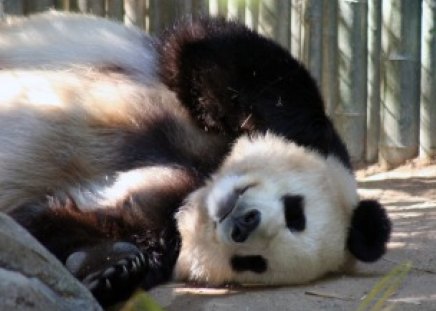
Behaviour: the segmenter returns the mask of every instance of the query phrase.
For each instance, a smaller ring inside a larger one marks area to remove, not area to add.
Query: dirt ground
[[[393,295],[384,303],[384,310],[436,310],[436,164],[420,165],[412,162],[402,167],[388,172],[382,172],[377,168],[362,169],[356,173],[359,183],[359,191],[362,197],[379,199],[386,207],[393,222],[393,232],[388,252],[383,259],[374,264],[359,264],[354,274],[330,276],[322,280],[303,286],[253,289],[215,288],[193,288],[178,284],[170,284],[155,289],[150,293],[166,310],[183,311],[211,310],[218,311],[238,310],[247,311],[282,310],[356,310],[376,283],[380,289],[383,283],[382,279],[392,268],[409,261],[413,266],[402,281],[397,283],[398,287],[392,286]]]

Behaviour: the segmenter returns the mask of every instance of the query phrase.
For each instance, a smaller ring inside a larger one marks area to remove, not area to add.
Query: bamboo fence
[[[272,38],[287,49],[311,71],[323,93],[327,111],[347,145],[354,162],[381,163],[393,167],[418,156],[424,159],[431,159],[436,157],[436,0],[129,0],[0,0],[0,12],[3,17],[9,15],[26,15],[50,9],[66,10],[90,13],[121,21],[129,25],[135,25],[152,34],[158,34],[180,17],[191,15],[220,15],[239,20],[260,33]]]

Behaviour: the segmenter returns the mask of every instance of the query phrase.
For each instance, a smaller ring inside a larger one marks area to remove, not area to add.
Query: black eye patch
[[[282,199],[284,207],[284,213],[286,224],[290,231],[299,232],[304,231],[306,224],[306,220],[304,212],[304,198],[299,195],[284,195]]]
[[[267,260],[263,257],[259,255],[240,256],[236,255],[231,258],[231,259],[230,263],[233,270],[237,272],[251,271],[259,274],[265,272],[267,269]]]

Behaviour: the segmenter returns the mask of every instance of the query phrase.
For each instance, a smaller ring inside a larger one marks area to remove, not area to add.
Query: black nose
[[[261,216],[260,212],[256,210],[251,210],[242,215],[238,216],[232,217],[232,220],[234,225],[233,230],[231,234],[231,237],[235,242],[240,243],[244,242],[249,236],[258,226],[260,224]]]

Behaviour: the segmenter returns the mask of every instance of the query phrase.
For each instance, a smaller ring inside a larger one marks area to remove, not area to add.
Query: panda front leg
[[[93,294],[102,306],[108,306],[128,298],[134,290],[140,286],[148,289],[170,279],[172,268],[177,257],[179,241],[176,234],[171,231],[172,223],[165,224],[164,229],[158,228],[147,231],[143,219],[135,215],[131,206],[126,206],[108,209],[102,209],[86,212],[79,210],[72,199],[61,197],[50,197],[50,198],[21,206],[12,212],[11,216],[28,230],[33,235],[67,267],[70,272],[82,282]]]

